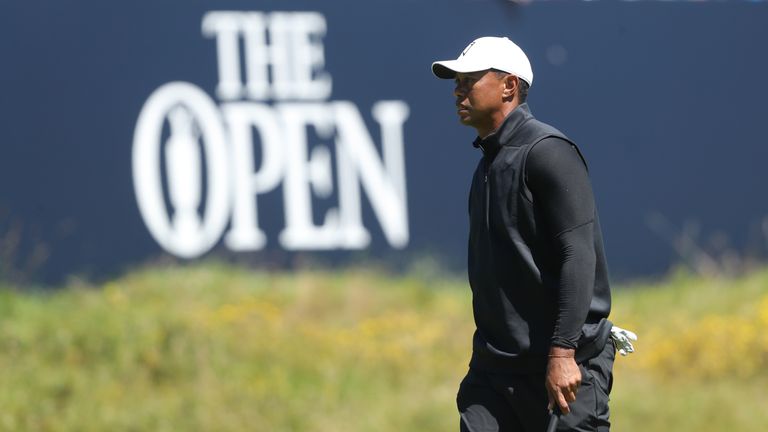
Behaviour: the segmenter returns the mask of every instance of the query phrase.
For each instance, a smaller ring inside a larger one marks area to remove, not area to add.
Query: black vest
[[[495,372],[541,372],[545,370],[556,318],[556,293],[560,259],[544,231],[544,225],[537,217],[531,194],[525,183],[525,163],[528,154],[535,144],[548,137],[557,137],[575,145],[558,130],[533,118],[526,104],[522,104],[511,113],[492,136],[476,143],[483,148],[485,154],[474,173],[469,200],[470,226],[468,257],[469,279],[473,294],[473,310],[477,328],[473,340],[472,367]],[[610,293],[607,269],[599,220],[594,214],[595,281],[590,309],[577,349],[577,360],[589,358],[600,352],[608,338],[611,325],[606,319],[610,311]]]

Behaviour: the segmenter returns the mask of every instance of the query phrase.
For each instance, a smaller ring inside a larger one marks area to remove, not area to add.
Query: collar
[[[494,156],[503,145],[512,145],[511,140],[521,125],[533,117],[527,103],[523,103],[510,112],[499,127],[493,132],[485,138],[477,137],[473,143],[473,146],[482,150],[484,154]]]

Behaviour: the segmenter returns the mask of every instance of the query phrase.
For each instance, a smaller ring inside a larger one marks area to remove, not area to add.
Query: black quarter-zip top
[[[494,372],[526,373],[545,371],[549,349],[553,344],[576,348],[578,357],[587,357],[601,350],[609,332],[610,290],[602,236],[596,212],[589,222],[588,238],[584,249],[590,257],[586,267],[578,270],[590,273],[585,286],[566,303],[562,302],[562,266],[563,254],[554,240],[560,233],[553,233],[538,200],[526,183],[526,162],[531,151],[539,142],[554,138],[569,143],[585,164],[576,146],[558,130],[535,119],[525,103],[509,114],[500,127],[491,135],[474,143],[484,153],[474,174],[469,199],[470,231],[468,249],[468,274],[473,296],[473,310],[477,329],[473,337],[473,353],[471,367]],[[567,310],[572,302],[574,310]]]

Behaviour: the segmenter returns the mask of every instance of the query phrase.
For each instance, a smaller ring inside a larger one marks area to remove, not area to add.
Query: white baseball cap
[[[470,43],[462,52],[456,60],[437,61],[432,64],[432,73],[440,79],[453,79],[457,73],[466,73],[494,69],[512,74],[527,82],[530,87],[533,81],[533,72],[528,58],[519,46],[506,37],[481,37]]]

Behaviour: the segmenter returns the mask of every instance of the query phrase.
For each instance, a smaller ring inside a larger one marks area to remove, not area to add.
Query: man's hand
[[[567,414],[571,411],[567,404],[576,400],[576,393],[581,383],[582,376],[579,368],[574,359],[575,350],[558,347],[552,347],[550,350],[545,384],[549,399],[548,409],[552,410],[556,404],[563,414]]]

